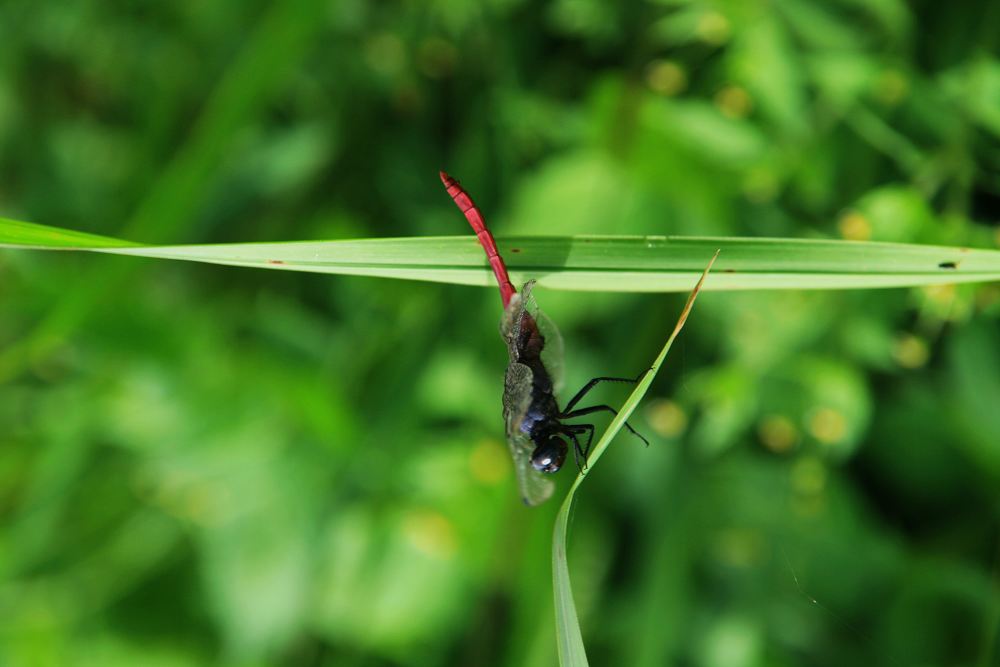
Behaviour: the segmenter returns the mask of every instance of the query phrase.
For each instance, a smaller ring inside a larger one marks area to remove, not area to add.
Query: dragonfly
[[[458,181],[441,170],[439,175],[446,189],[471,226],[484,250],[498,284],[503,308],[499,331],[509,354],[502,401],[507,443],[512,456],[522,501],[529,506],[541,504],[552,495],[555,485],[549,476],[561,469],[567,458],[571,442],[577,468],[584,472],[595,430],[592,423],[566,423],[569,420],[601,412],[617,415],[617,410],[607,405],[577,407],[590,391],[602,382],[637,383],[645,375],[645,371],[635,378],[599,377],[591,379],[561,409],[555,396],[561,385],[563,343],[555,324],[540,311],[532,294],[535,281],[527,281],[519,293],[515,288],[482,213]],[[626,421],[626,428],[648,445],[648,441]]]

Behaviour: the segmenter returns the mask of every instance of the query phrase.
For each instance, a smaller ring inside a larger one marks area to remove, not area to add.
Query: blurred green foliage
[[[838,0],[384,2],[295,0],[150,3],[6,0],[0,7],[0,208],[5,216],[153,243],[459,234],[467,227],[436,180],[442,166],[463,180],[499,233],[643,233],[835,237],[993,247],[1000,244],[1000,4]],[[535,511],[519,506],[501,437],[499,401],[505,354],[496,332],[498,299],[484,289],[176,264],[124,258],[4,252],[0,260],[0,665],[552,665],[555,658],[548,548],[555,503]],[[595,470],[575,514],[570,560],[585,639],[594,665],[992,665],[1000,663],[1000,286],[844,292],[705,294],[637,421],[655,442],[645,451],[623,437]],[[538,299],[564,330],[570,387],[599,374],[630,375],[651,359],[672,325],[683,297],[541,293]]]

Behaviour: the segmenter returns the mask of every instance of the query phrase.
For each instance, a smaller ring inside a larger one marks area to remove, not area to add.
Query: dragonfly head
[[[533,467],[537,470],[544,473],[556,473],[564,463],[568,449],[567,443],[557,437],[553,436],[543,443],[538,445],[535,449],[532,455],[531,460]]]

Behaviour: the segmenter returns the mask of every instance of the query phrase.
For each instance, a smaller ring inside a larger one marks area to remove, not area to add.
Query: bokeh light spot
[[[654,431],[659,435],[666,438],[673,438],[682,434],[687,426],[687,416],[683,409],[675,402],[668,399],[655,399],[650,401],[646,411],[646,419]]]
[[[407,514],[403,521],[403,531],[409,543],[419,551],[429,556],[444,560],[452,559],[457,547],[457,541],[454,526],[445,516],[437,512],[426,510],[417,510]]]
[[[746,117],[752,109],[753,104],[749,94],[744,88],[737,86],[728,86],[721,89],[715,96],[715,102],[717,106],[724,115],[730,118],[736,119]]]
[[[648,66],[646,72],[646,82],[650,89],[655,93],[666,96],[673,96],[684,90],[687,84],[687,76],[685,70],[675,62],[667,60],[657,60]]]
[[[729,38],[731,34],[731,26],[729,21],[723,14],[713,11],[709,11],[700,17],[697,23],[695,31],[699,39],[708,44],[717,46],[725,43]]]
[[[382,75],[390,76],[400,73],[404,66],[406,57],[404,44],[399,37],[391,33],[381,33],[372,37],[365,46],[365,54],[367,62],[372,69]]]
[[[714,552],[718,560],[728,566],[744,568],[753,566],[761,562],[766,546],[762,537],[758,531],[741,528],[728,528],[718,532],[713,541]]]
[[[472,476],[479,482],[490,485],[498,484],[508,477],[510,470],[509,458],[502,444],[492,439],[480,441],[472,450],[469,457],[469,466]]]
[[[870,239],[872,234],[872,229],[871,224],[865,216],[856,211],[850,211],[841,216],[838,222],[838,231],[843,239],[857,241],[865,241]]]
[[[926,364],[929,358],[929,349],[927,344],[923,339],[911,334],[904,334],[894,341],[892,352],[894,358],[901,367],[912,369],[921,367]]]
[[[798,430],[792,421],[784,415],[768,415],[763,418],[758,427],[759,438],[766,448],[776,453],[784,453],[794,448],[798,442],[800,435]]]
[[[948,305],[953,301],[956,293],[954,284],[940,284],[936,285],[928,285],[923,287],[922,291],[929,300],[939,305]]]
[[[842,440],[847,432],[847,421],[843,414],[838,411],[828,407],[822,407],[812,411],[808,419],[808,428],[811,435],[823,444],[833,444]]]

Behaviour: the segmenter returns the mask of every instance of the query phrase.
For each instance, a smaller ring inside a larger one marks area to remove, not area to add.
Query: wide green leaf
[[[514,237],[497,240],[516,284],[532,277],[548,288],[576,290],[662,292],[687,290],[716,249],[723,249],[720,261],[704,289],[716,290],[812,288],[838,289],[912,286],[956,282],[992,281],[1000,279],[1000,251],[936,246],[804,239],[647,236],[576,236],[568,237]],[[261,268],[418,280],[470,285],[490,285],[493,281],[482,251],[472,235],[458,236],[322,241],[185,245],[147,245],[0,218],[0,247],[75,250]]]

